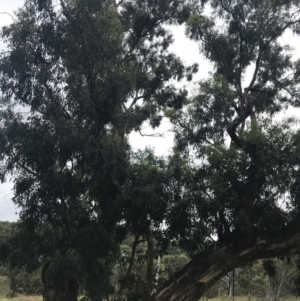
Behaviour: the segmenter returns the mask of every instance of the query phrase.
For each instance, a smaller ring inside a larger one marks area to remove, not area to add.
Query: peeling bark
[[[258,259],[275,257],[279,256],[296,254],[300,252],[300,233],[297,233],[269,239],[258,239],[248,246],[226,246],[215,249],[206,250],[197,255],[180,271],[171,278],[156,294],[152,296],[151,301],[197,301],[217,281],[227,273],[237,267],[248,262]]]

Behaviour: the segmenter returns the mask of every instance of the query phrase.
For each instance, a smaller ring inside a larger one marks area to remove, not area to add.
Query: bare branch
[[[263,53],[261,47],[260,47],[258,56],[256,62],[255,70],[253,74],[252,79],[247,89],[250,90],[253,86],[256,80],[260,65],[260,64],[262,57]]]
[[[23,164],[17,161],[16,160],[16,164],[24,170],[30,174],[36,177],[38,177],[38,174],[33,171],[27,167]]]
[[[147,95],[136,96],[132,102],[129,108],[129,109],[133,109],[132,108],[136,103],[138,100],[149,97],[150,96],[152,95],[150,94],[145,94]]]
[[[151,134],[141,134],[143,133],[139,130],[138,130],[141,136],[146,137],[157,137],[166,138],[162,135],[164,134],[157,133]]]
[[[0,12],[0,14],[5,14],[9,16],[16,22],[18,21],[14,18],[14,16],[7,12]]]
[[[60,2],[62,9],[63,14],[68,20],[69,18],[69,13],[67,8],[64,2],[62,1],[64,0],[60,0]]]
[[[232,11],[234,10],[230,10],[228,6],[226,7],[223,2],[223,0],[221,0],[218,2],[222,5],[221,6],[223,9],[225,11],[232,14],[232,16],[234,12]]]

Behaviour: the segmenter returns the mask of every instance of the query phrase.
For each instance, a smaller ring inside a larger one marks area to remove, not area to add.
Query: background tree
[[[1,245],[0,256],[0,265],[1,289],[0,295],[7,295],[11,297],[14,297],[16,293],[29,294],[41,294],[43,290],[43,286],[42,284],[40,275],[41,271],[41,267],[37,268],[35,273],[30,273],[23,268],[14,267],[10,266],[5,253],[3,246],[6,245],[10,238],[14,236],[15,228],[15,223],[5,222],[0,222],[0,241]]]
[[[277,261],[273,260],[266,260],[264,261],[264,265],[265,269],[268,274],[267,291],[267,296],[271,301],[275,301],[279,300],[280,296],[281,296],[282,292],[289,281],[291,276],[292,269],[291,268],[292,263],[290,259],[291,258],[284,258],[280,260],[278,258]]]

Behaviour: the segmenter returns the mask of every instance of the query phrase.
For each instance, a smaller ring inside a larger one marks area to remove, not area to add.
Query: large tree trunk
[[[198,301],[201,296],[218,280],[228,272],[241,265],[256,259],[269,258],[286,255],[297,254],[300,250],[300,233],[295,234],[283,235],[280,237],[269,239],[258,239],[250,245],[246,247],[230,245],[214,249],[206,250],[196,256],[180,271],[173,276],[156,294],[152,296],[151,301]]]
[[[79,286],[76,280],[72,279],[70,279],[66,288],[66,291],[62,294],[61,298],[62,299],[58,301],[77,301]]]
[[[62,291],[54,288],[53,283],[49,282],[48,278],[47,271],[51,263],[52,262],[47,262],[44,266],[42,270],[41,276],[44,286],[43,297],[43,301],[53,301],[53,297],[55,300],[62,301],[77,301],[79,290],[79,285],[77,281],[77,280],[71,278],[67,283],[66,287]]]

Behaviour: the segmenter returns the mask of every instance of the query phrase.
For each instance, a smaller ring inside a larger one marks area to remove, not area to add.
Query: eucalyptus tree
[[[300,63],[294,60],[281,38],[288,29],[299,34],[300,13],[298,0],[208,0],[201,3],[210,6],[210,15],[205,15],[205,10],[184,1],[133,1],[65,0],[56,1],[28,0],[16,16],[16,22],[2,30],[2,37],[8,45],[8,52],[2,54],[0,63],[2,99],[1,124],[1,176],[3,181],[10,172],[14,175],[15,189],[14,201],[21,207],[20,236],[29,256],[45,263],[43,278],[49,290],[45,295],[46,300],[76,300],[79,282],[86,282],[89,293],[94,300],[111,295],[110,268],[118,253],[118,244],[130,229],[137,242],[141,236],[147,241],[147,282],[142,299],[149,301],[153,284],[153,237],[157,238],[162,249],[170,240],[175,240],[187,250],[193,260],[160,288],[150,300],[196,300],[221,277],[239,265],[257,259],[299,252],[299,169],[300,135],[293,120],[276,123],[272,118],[288,106],[299,106],[299,91]],[[186,67],[167,49],[173,39],[163,24],[180,23],[187,20],[187,36],[198,42],[202,52],[214,66],[214,71],[208,79],[199,83],[199,94],[187,99],[186,91],[176,90],[170,83],[171,79],[190,78],[197,66]],[[160,124],[162,109],[175,125],[176,152],[167,163],[148,154],[132,156],[127,137],[132,130],[140,130],[145,120],[154,128]],[[190,154],[197,158],[191,167],[184,157]],[[13,239],[7,247],[13,249],[19,242]],[[57,285],[54,281],[57,275],[64,275]],[[20,257],[15,254],[10,260],[17,263]],[[163,231],[158,228],[163,220],[166,226]],[[103,287],[95,285],[102,278]],[[64,265],[65,274],[59,272]]]
[[[190,14],[193,5],[187,1],[161,1],[59,0],[27,0],[22,8],[17,11],[14,23],[2,28],[1,36],[8,48],[0,57],[0,83],[3,96],[1,103],[1,180],[5,181],[8,175],[14,178],[14,202],[21,208],[18,237],[3,243],[3,253],[9,257],[12,264],[24,264],[25,259],[32,258],[44,264],[42,276],[45,287],[44,296],[46,300],[77,300],[79,283],[86,283],[87,290],[95,300],[111,293],[109,283],[111,267],[118,253],[118,243],[124,238],[128,228],[123,218],[130,217],[130,207],[125,207],[118,197],[123,194],[130,162],[130,148],[127,137],[131,131],[140,131],[143,122],[148,121],[153,128],[160,124],[162,106],[180,107],[187,94],[185,90],[176,90],[170,81],[190,77],[197,69],[196,65],[186,68],[176,56],[167,50],[172,41],[172,35],[163,25],[184,22]],[[144,298],[149,299],[150,287]],[[100,278],[102,285],[94,285]],[[28,256],[19,256],[26,251]],[[6,251],[20,250],[11,253]]]
[[[188,240],[198,242],[191,250],[195,255],[188,265],[179,272],[162,287],[152,300],[198,300],[201,295],[222,276],[240,265],[258,258],[265,258],[299,252],[300,235],[299,230],[299,155],[300,148],[299,141],[300,133],[297,127],[298,119],[276,121],[276,117],[287,107],[299,108],[299,86],[300,64],[293,56],[289,45],[284,45],[282,37],[287,30],[292,31],[295,36],[299,34],[300,16],[299,1],[290,0],[276,1],[271,0],[257,1],[213,0],[201,2],[209,7],[190,16],[187,22],[186,33],[190,38],[198,43],[202,54],[213,64],[214,69],[209,78],[199,83],[199,92],[193,97],[186,101],[184,110],[170,109],[167,113],[174,125],[177,149],[185,156],[194,156],[196,170],[191,195],[184,211],[176,204],[167,220],[170,229],[175,228],[178,221],[183,220],[193,221],[186,227],[181,223],[181,234],[189,233]]]

